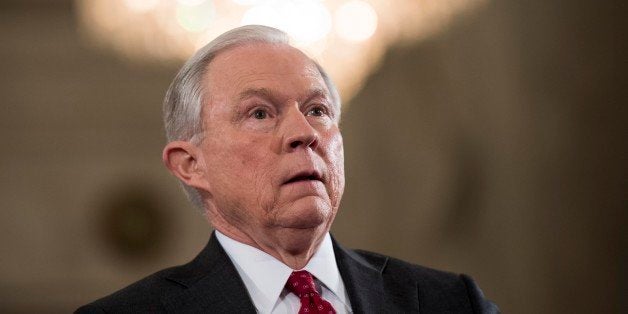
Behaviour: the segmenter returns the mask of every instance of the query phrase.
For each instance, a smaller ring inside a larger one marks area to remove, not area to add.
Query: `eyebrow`
[[[240,101],[253,97],[257,96],[258,97],[274,100],[276,99],[275,95],[270,89],[264,88],[249,88],[239,93],[238,98],[239,102]]]
[[[325,100],[329,100],[328,93],[327,93],[321,88],[315,88],[311,90],[310,90],[308,94],[310,95],[305,99],[304,103],[306,103],[316,98],[324,98]]]
[[[250,88],[243,91],[238,94],[238,100],[241,101],[253,97],[259,97],[263,98],[268,99],[274,102],[279,102],[279,96],[271,90],[267,88]],[[329,100],[328,93],[321,88],[314,88],[308,91],[308,95],[302,103],[306,103],[312,100],[312,99],[320,97]]]

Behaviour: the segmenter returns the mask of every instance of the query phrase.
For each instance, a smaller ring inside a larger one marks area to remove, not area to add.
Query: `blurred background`
[[[625,38],[626,4],[618,1],[502,0],[291,1],[224,0],[140,1],[1,0],[0,5],[0,130],[4,133],[0,159],[0,313],[63,313],[110,293],[159,269],[189,261],[206,245],[211,229],[201,215],[188,203],[177,182],[161,164],[161,150],[165,142],[161,119],[161,100],[172,78],[187,56],[222,30],[245,23],[264,23],[287,29],[299,45],[326,66],[340,87],[345,100],[342,127],[345,143],[347,186],[341,210],[331,231],[345,246],[376,251],[427,266],[470,274],[505,313],[626,313],[628,292],[626,215],[628,177]],[[275,16],[295,16],[282,25]],[[302,23],[321,27],[301,28]]]

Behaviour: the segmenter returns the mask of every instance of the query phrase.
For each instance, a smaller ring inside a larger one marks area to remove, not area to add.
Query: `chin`
[[[283,228],[304,230],[311,229],[315,230],[321,227],[326,227],[330,225],[330,220],[333,219],[332,208],[328,203],[320,204],[323,203],[319,200],[312,202],[296,202],[291,206],[281,209],[277,212],[276,221],[276,225]]]

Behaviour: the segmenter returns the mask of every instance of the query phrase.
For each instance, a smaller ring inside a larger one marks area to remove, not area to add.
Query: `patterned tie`
[[[290,276],[286,284],[286,288],[300,298],[301,304],[298,314],[310,314],[314,313],[335,314],[336,312],[330,303],[322,298],[316,289],[313,277],[309,272],[303,270],[301,271],[294,271]]]

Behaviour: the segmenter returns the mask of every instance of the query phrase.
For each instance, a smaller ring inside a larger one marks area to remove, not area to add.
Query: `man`
[[[373,253],[347,250],[338,245],[328,233],[338,209],[344,188],[343,142],[339,129],[340,101],[336,88],[322,68],[300,51],[289,45],[285,33],[269,27],[245,26],[223,34],[194,55],[182,68],[173,82],[165,99],[164,114],[168,143],[163,152],[164,164],[184,185],[192,201],[203,210],[215,230],[206,248],[190,263],[158,272],[122,290],[79,309],[79,313],[127,312],[226,313],[491,313],[498,312],[469,277],[432,270]]]

